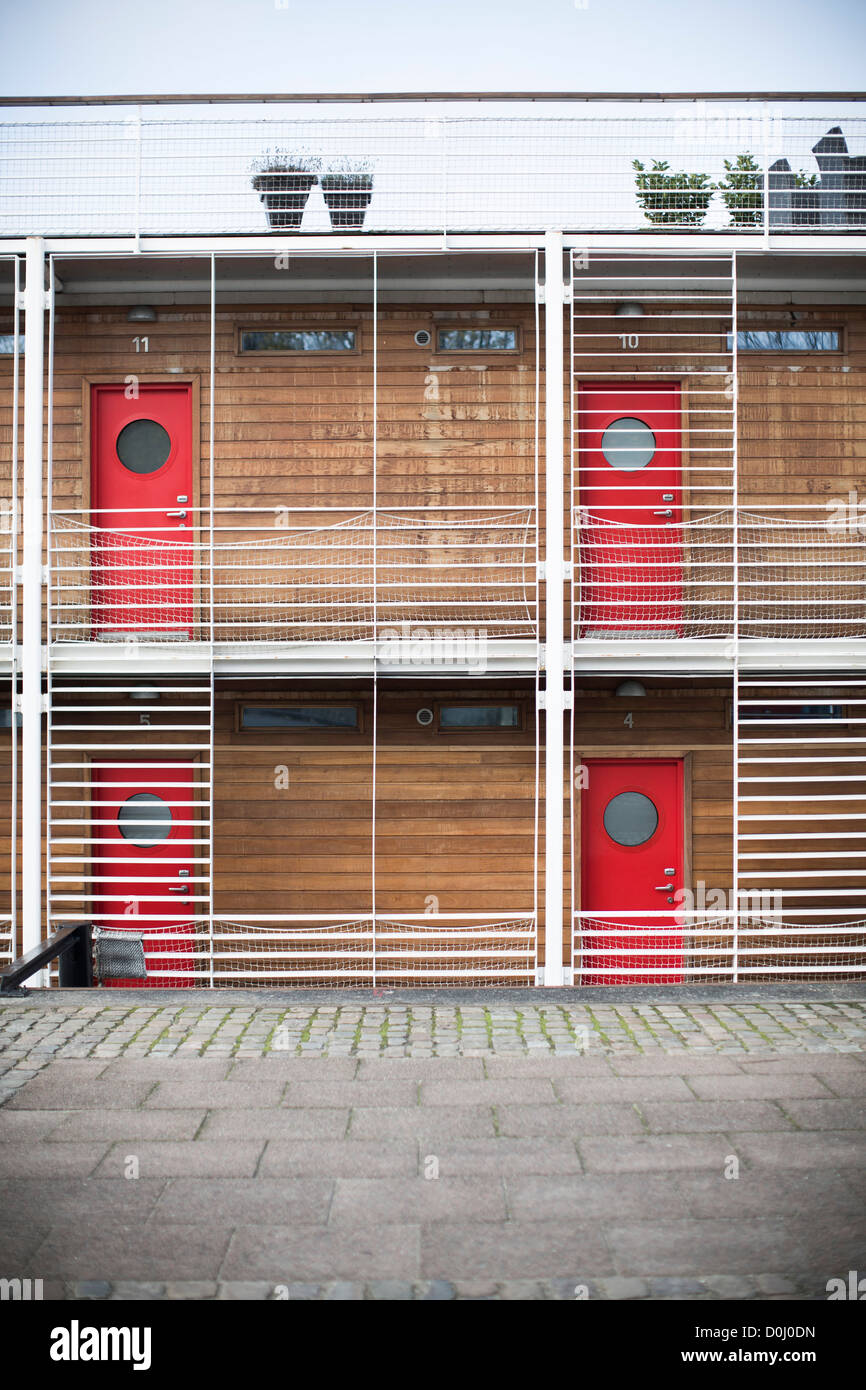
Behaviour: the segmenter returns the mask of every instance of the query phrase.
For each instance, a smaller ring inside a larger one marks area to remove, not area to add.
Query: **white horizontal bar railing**
[[[622,911],[598,916],[578,911],[574,919],[573,954],[575,985],[651,984],[662,985],[711,980],[721,983],[745,978],[758,980],[862,979],[866,973],[866,919],[799,922],[764,913],[684,914],[683,920],[673,924],[663,913],[638,913]]]
[[[734,513],[728,509],[690,521],[664,525],[629,524],[578,510],[575,515],[575,630],[578,638],[641,639],[725,637],[733,632]],[[866,636],[866,532],[834,529],[830,521],[768,517],[742,511],[738,512],[739,632],[741,638],[787,639],[858,638]]]
[[[708,102],[635,113],[611,102],[580,115],[454,117],[432,110],[423,117],[371,117],[361,109],[351,117],[278,119],[263,109],[258,119],[167,119],[141,114],[134,118],[0,124],[0,235],[140,235],[368,232],[466,232],[539,230],[549,226],[570,230],[732,230],[744,233],[866,228],[866,121],[854,111],[787,115],[779,104],[754,108]]]
[[[191,918],[185,922],[166,925],[128,918],[122,929],[140,937],[145,950],[149,984],[178,988],[198,986],[246,987],[354,985],[366,987],[389,984],[422,985],[445,981],[469,985],[534,984],[537,959],[535,915],[447,914],[402,917],[396,914],[370,913],[339,918],[323,915],[236,919],[226,918]]]
[[[13,639],[15,594],[14,579],[15,551],[15,539],[12,526],[12,502],[5,499],[0,499],[0,643],[11,643]]]
[[[370,640],[386,643],[461,635],[468,631],[490,638],[532,638],[537,632],[537,546],[534,508],[453,508],[347,511],[335,509],[258,509],[218,511],[212,524],[203,512],[186,529],[167,531],[164,512],[123,513],[112,525],[112,515],[76,513],[55,513],[52,520],[52,641],[59,642],[138,640],[144,642],[211,641],[222,644]]]

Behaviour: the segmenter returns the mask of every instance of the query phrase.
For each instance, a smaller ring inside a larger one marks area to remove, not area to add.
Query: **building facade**
[[[320,111],[308,103],[191,118],[155,104],[6,121],[0,253],[0,407],[5,432],[2,676],[6,683],[0,945],[7,959],[68,922],[92,922],[101,984],[205,985],[662,984],[863,978],[866,967],[866,285],[866,124],[850,95],[819,100],[609,100],[529,106],[498,100],[472,115],[441,100]]]

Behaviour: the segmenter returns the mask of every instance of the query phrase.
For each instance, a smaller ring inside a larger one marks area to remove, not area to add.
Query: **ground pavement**
[[[535,991],[361,994],[174,991],[46,992],[0,1000],[0,1278],[42,1278],[45,1298],[138,1299],[824,1299],[828,1280],[866,1272],[864,1097],[866,1090],[866,991],[863,986],[790,989],[769,999],[760,990],[679,991],[666,1000],[648,991]]]

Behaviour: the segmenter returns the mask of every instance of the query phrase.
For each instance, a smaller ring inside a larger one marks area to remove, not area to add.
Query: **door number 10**
[[[623,349],[634,349],[638,348],[640,339],[638,334],[621,334],[619,337]]]

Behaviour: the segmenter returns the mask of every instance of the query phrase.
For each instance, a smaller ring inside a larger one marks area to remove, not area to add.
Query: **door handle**
[[[188,890],[188,885],[186,884],[176,886],[170,886],[168,890],[171,893],[186,893]]]
[[[185,519],[188,513],[184,510],[167,511],[165,515],[169,518],[174,518]]]
[[[675,883],[671,882],[661,885],[655,885],[654,891],[668,892],[671,889],[675,887]]]
[[[668,517],[672,517],[672,509],[666,509],[664,510],[654,510],[653,514],[657,516]]]

